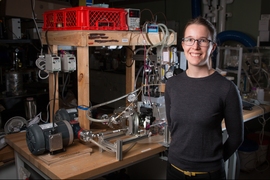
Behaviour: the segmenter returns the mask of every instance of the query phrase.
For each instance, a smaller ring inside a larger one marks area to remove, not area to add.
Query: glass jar
[[[257,88],[256,87],[252,87],[249,97],[251,99],[257,99]]]

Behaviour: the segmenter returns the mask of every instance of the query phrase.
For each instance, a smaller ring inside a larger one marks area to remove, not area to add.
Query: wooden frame
[[[135,49],[135,46],[148,46],[161,43],[163,37],[164,37],[162,33],[143,33],[139,31],[101,31],[79,30],[69,30],[65,31],[43,31],[41,34],[42,43],[52,47],[54,53],[56,53],[58,45],[67,46],[77,46],[77,76],[78,82],[77,86],[78,90],[78,105],[83,105],[89,107],[90,95],[90,85],[89,78],[90,80],[89,69],[89,46],[129,46],[133,49]],[[135,63],[133,63],[132,67],[126,69],[126,92],[128,93],[132,91],[134,83],[135,75]],[[82,110],[78,110],[78,116],[81,128],[89,130],[90,128],[90,123],[86,116],[86,111]],[[58,95],[58,82],[56,84],[57,87],[54,87],[54,72],[49,77],[49,89],[50,97],[51,99],[55,88]],[[169,37],[169,44],[176,45],[176,34],[171,34]],[[59,108],[59,102],[56,101],[54,113],[52,108],[50,108],[51,120],[52,121],[52,116]],[[127,58],[127,63],[132,63],[132,56],[131,51],[128,51]]]

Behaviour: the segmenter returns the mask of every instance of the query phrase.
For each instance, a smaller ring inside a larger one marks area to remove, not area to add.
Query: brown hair
[[[205,26],[209,31],[211,35],[212,41],[215,42],[216,42],[216,34],[217,34],[215,26],[207,19],[203,17],[199,16],[196,18],[192,19],[189,21],[187,23],[184,29],[184,35],[186,30],[186,29],[189,25],[196,24]]]

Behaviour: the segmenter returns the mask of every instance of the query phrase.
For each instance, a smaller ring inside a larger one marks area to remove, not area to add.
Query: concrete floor
[[[10,162],[12,163],[8,163],[5,165],[0,167],[0,179],[6,180],[7,179],[17,179],[15,166],[15,162]]]

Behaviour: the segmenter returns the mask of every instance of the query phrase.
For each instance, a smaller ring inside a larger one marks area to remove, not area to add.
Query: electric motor
[[[60,108],[62,109],[57,110],[55,114],[55,122],[61,121],[62,120],[66,120],[70,122],[71,121],[78,119],[78,110],[76,108],[72,108],[68,109]]]
[[[40,155],[46,153],[44,152],[48,151],[52,154],[53,154],[60,151],[65,151],[65,148],[73,143],[74,139],[74,133],[71,125],[68,121],[64,120],[58,122],[57,121],[53,127],[52,123],[37,125],[39,124],[33,124],[28,127],[26,131],[26,139],[28,148],[32,154],[36,155]]]

